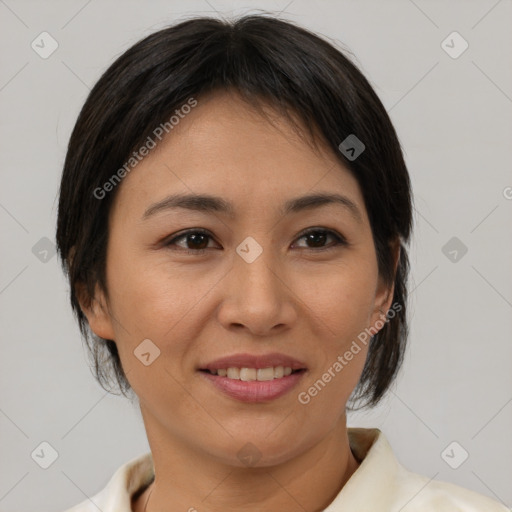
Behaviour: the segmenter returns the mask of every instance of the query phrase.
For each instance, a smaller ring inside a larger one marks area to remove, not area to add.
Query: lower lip
[[[280,378],[274,379],[270,381],[243,381],[215,375],[204,371],[199,371],[202,375],[222,392],[230,397],[240,401],[252,403],[270,401],[278,398],[284,395],[297,385],[306,371],[302,370]]]

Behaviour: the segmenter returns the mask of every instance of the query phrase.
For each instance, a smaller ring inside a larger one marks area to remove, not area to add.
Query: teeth
[[[241,368],[231,367],[226,369],[208,370],[211,374],[232,379],[244,381],[268,381],[290,375],[292,371],[291,367],[276,366],[278,367],[269,367],[261,369],[249,368],[245,367]]]
[[[227,371],[227,377],[231,379],[235,379],[239,380],[240,378],[240,369],[236,368],[228,368]]]
[[[256,373],[257,379],[259,381],[266,381],[273,380],[274,378],[274,368],[272,367],[268,367],[270,368],[258,369]]]
[[[253,368],[241,368],[239,372],[239,374],[240,380],[245,381],[252,381],[256,380],[257,376],[257,370]]]

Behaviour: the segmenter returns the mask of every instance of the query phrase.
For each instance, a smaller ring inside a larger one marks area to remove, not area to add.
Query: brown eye
[[[332,248],[341,245],[347,245],[345,239],[340,235],[331,230],[319,229],[311,229],[300,236],[297,240],[304,239],[307,244],[306,249],[318,249],[323,250]],[[327,246],[325,245],[329,238],[333,239],[334,242]]]
[[[202,254],[207,250],[209,241],[213,238],[208,232],[201,230],[190,230],[179,235],[173,238],[164,244],[167,247],[175,246],[179,249],[181,249],[189,253]],[[177,243],[183,240],[185,243]]]
[[[197,255],[204,254],[206,250],[213,247],[208,247],[208,243],[214,238],[207,232],[202,230],[189,230],[169,240],[164,245],[172,249],[181,250],[191,254]],[[299,246],[299,248],[316,251],[328,250],[340,246],[344,246],[349,245],[341,235],[331,230],[321,229],[311,229],[302,234],[297,240],[305,239],[306,246]],[[328,246],[329,240],[332,240]]]

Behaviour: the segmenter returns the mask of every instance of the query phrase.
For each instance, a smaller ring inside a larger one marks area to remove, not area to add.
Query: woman
[[[424,511],[428,510],[505,511],[503,505],[477,493],[408,472],[399,464],[380,430],[346,428],[348,400],[365,407],[377,404],[393,382],[402,362],[407,335],[406,309],[408,264],[407,249],[412,224],[410,182],[397,137],[383,106],[365,78],[342,53],[317,36],[288,22],[265,16],[247,16],[230,23],[208,18],[192,19],[154,33],[127,50],[107,70],[90,93],[71,136],[62,177],[57,232],[58,250],[71,285],[71,302],[95,364],[97,378],[105,388],[112,377],[124,393],[133,393],[138,399],[151,450],[121,467],[102,491],[69,511],[137,512],[246,510],[251,511]]]

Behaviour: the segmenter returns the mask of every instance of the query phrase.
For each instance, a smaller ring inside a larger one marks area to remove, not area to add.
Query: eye
[[[208,243],[212,237],[207,231],[200,229],[192,229],[178,235],[164,243],[164,246],[173,248],[177,247],[190,254],[197,255],[201,255],[205,253],[208,248]],[[302,233],[297,240],[303,239],[311,246],[300,247],[318,252],[319,251],[332,249],[338,246],[348,246],[347,242],[341,235],[334,231],[321,228],[313,228]],[[328,246],[324,245],[330,236],[334,241]]]
[[[199,229],[192,229],[177,236],[164,243],[165,247],[174,246],[180,247],[189,254],[200,255],[206,251],[209,241],[212,237],[207,231]],[[179,245],[177,242],[184,239],[185,247]]]
[[[320,228],[312,228],[302,234],[297,240],[305,239],[307,244],[311,244],[314,246],[305,247],[306,249],[317,250],[329,250],[341,245],[344,246],[348,245],[347,241],[339,234],[331,230]],[[327,246],[323,246],[330,236],[335,241]]]

